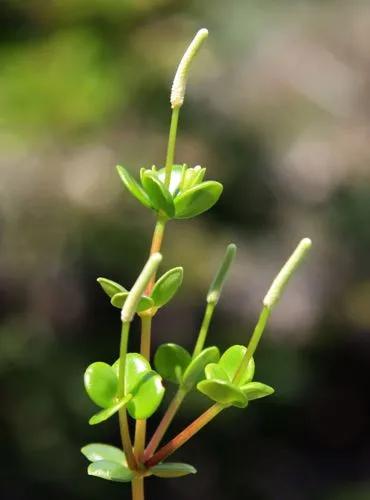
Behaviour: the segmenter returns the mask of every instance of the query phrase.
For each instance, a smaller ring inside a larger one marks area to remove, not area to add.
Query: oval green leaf
[[[141,312],[153,307],[154,306],[154,302],[152,298],[144,295],[140,298],[137,308],[137,312]],[[129,293],[130,292],[125,292],[117,293],[112,297],[111,302],[113,306],[121,309],[123,306],[126,300]]]
[[[142,183],[145,190],[149,198],[152,205],[157,211],[161,211],[167,216],[171,218],[174,216],[175,211],[173,199],[171,194],[161,181],[157,178],[156,173],[147,170],[143,173],[142,178]]]
[[[155,476],[163,478],[172,478],[181,477],[190,474],[195,474],[197,471],[192,465],[184,463],[161,463],[157,465],[150,468],[149,471]]]
[[[183,278],[183,267],[177,267],[172,269],[171,269],[161,276],[156,282],[152,291],[151,296],[153,300],[156,307],[161,307],[170,301],[177,291],[181,285]]]
[[[240,387],[241,391],[245,394],[249,401],[252,400],[262,398],[270,395],[275,392],[273,388],[265,384],[258,382],[251,382]]]
[[[162,379],[160,375],[154,371],[150,371],[142,374],[137,383],[131,392],[133,396],[127,406],[128,412],[133,419],[147,419],[157,410],[163,398],[165,390],[162,384]]]
[[[223,187],[219,182],[213,181],[207,181],[197,185],[178,195],[174,200],[175,208],[175,218],[180,219],[184,219],[194,217],[210,209],[217,201],[222,193]]]
[[[204,378],[204,370],[206,366],[210,363],[214,363],[218,361],[220,356],[218,348],[214,346],[205,349],[197,356],[193,359],[186,369],[183,376],[182,386],[186,391],[190,391],[198,382]]]
[[[191,361],[191,356],[188,351],[181,346],[173,343],[166,343],[158,347],[154,357],[154,365],[158,373],[165,379],[176,384],[180,384],[182,379],[182,375]]]
[[[92,443],[85,446],[81,449],[82,454],[90,461],[93,462],[104,460],[117,463],[121,465],[127,466],[127,464],[124,452],[120,449],[113,446],[100,443]]]
[[[127,291],[123,286],[118,283],[103,277],[98,277],[97,281],[108,296],[112,298],[115,294],[124,292],[128,292]]]
[[[218,380],[203,380],[196,385],[199,391],[207,396],[212,400],[216,402],[226,406],[231,405],[236,406],[242,408],[246,407],[248,403],[248,399],[240,389],[234,385],[230,383]]]
[[[89,475],[93,476],[107,480],[119,482],[130,482],[133,477],[133,472],[126,467],[117,463],[106,460],[101,460],[90,464],[87,470]]]
[[[246,346],[240,345],[234,345],[227,349],[221,357],[219,363],[219,364],[224,370],[227,374],[231,382],[235,375],[238,370],[242,360],[247,350]],[[242,385],[252,380],[254,375],[255,368],[255,364],[253,358],[249,361],[247,369],[244,372],[242,376],[238,385]]]
[[[148,208],[152,208],[150,200],[146,192],[128,172],[125,168],[121,166],[117,166],[117,170],[120,177],[122,181],[125,186],[133,196],[145,206]]]
[[[115,404],[107,408],[102,410],[94,415],[89,419],[89,424],[91,425],[95,425],[100,423],[108,419],[113,415],[121,408],[124,406],[131,400],[132,396],[133,395],[129,394],[123,398]]]
[[[111,406],[116,402],[115,399],[117,395],[118,385],[118,380],[114,371],[110,365],[102,362],[94,362],[86,370],[84,376],[84,384],[88,395],[94,403],[103,408],[107,408]]]
[[[210,380],[219,380],[227,382],[231,382],[227,374],[223,368],[221,367],[219,363],[209,363],[205,368],[205,374],[207,379]]]

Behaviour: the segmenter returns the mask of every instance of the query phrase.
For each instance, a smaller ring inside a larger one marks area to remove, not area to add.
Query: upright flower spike
[[[204,40],[208,37],[208,30],[203,28],[198,31],[181,60],[175,75],[172,87],[170,100],[172,108],[180,108],[184,101],[185,92],[189,69],[191,62],[197,53]]]

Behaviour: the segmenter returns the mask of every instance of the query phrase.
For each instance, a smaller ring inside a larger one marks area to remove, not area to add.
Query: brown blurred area
[[[209,2],[154,0],[2,0],[0,10],[0,430],[2,449],[0,488],[4,499],[68,499],[130,498],[129,487],[88,477],[80,446],[96,441],[120,445],[115,418],[97,428],[86,425],[93,409],[84,392],[81,373],[94,360],[113,362],[118,352],[119,318],[94,281],[102,275],[131,286],[147,256],[155,218],[124,190],[114,168],[120,162],[136,175],[141,166],[163,165],[169,122],[169,89],[179,57],[197,29],[207,26],[211,35],[192,68],[185,104],[181,112],[176,161],[207,166],[207,176],[225,184],[221,200],[210,212],[193,220],[170,222],[164,241],[164,268],[183,264],[186,273],[181,291],[154,321],[153,347],[170,340],[191,348],[200,324],[208,285],[226,245],[233,240],[238,246],[238,256],[214,318],[208,342],[224,347],[247,341],[269,283],[301,237],[310,236],[315,246],[276,309],[256,358],[258,379],[275,387],[276,394],[247,408],[225,412],[175,455],[177,459],[194,464],[199,474],[179,480],[147,480],[148,498],[194,498],[268,500],[367,500],[370,496],[370,413],[368,382],[370,346],[370,3],[364,0],[251,1]],[[189,398],[169,434],[181,429],[209,403],[197,394]]]

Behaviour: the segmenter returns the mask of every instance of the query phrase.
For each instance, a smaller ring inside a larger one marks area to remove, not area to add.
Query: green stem
[[[119,375],[118,380],[118,396],[120,400],[124,396],[125,390],[125,370],[127,350],[128,341],[130,326],[130,322],[122,322],[120,349]],[[137,463],[133,452],[127,416],[126,408],[124,407],[119,410],[119,415],[120,429],[123,448],[125,453],[128,465],[134,471],[137,467]]]
[[[148,360],[150,360],[151,327],[152,321],[152,316],[146,315],[141,315],[141,342],[140,353]],[[146,420],[141,419],[136,421],[135,431],[134,452],[137,461],[140,465],[144,452],[145,447],[146,429]]]
[[[203,349],[204,345],[208,331],[211,320],[215,309],[216,303],[212,302],[207,304],[202,323],[196,343],[193,353],[193,360]]]
[[[170,184],[172,168],[173,166],[175,150],[177,130],[178,122],[180,107],[174,107],[172,110],[170,127],[169,134],[165,167],[165,180],[164,185],[168,188]]]
[[[146,467],[151,467],[161,462],[183,445],[224,409],[222,405],[216,403],[201,415],[181,432],[158,451],[145,463]]]
[[[161,421],[154,433],[144,453],[144,462],[148,460],[154,453],[159,445],[163,437],[171,423],[184,399],[187,393],[185,390],[179,389],[172,400],[163,416]]]
[[[138,475],[132,479],[132,500],[144,500],[144,479],[142,476]]]
[[[153,234],[150,252],[150,256],[156,253],[160,252],[163,240],[167,219],[159,215],[158,217]],[[145,290],[145,294],[149,296],[150,295],[154,285],[156,277],[156,274],[153,274]]]
[[[259,342],[263,333],[268,319],[271,313],[271,311],[268,307],[264,306],[261,312],[257,323],[254,330],[251,338],[247,347],[247,350],[235,375],[233,381],[234,384],[238,384],[243,374],[247,368],[250,360],[254,354],[257,348]]]

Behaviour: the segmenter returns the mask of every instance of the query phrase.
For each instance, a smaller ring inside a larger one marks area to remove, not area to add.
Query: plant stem
[[[232,383],[238,384],[243,374],[247,368],[249,362],[255,352],[257,347],[266,325],[268,319],[271,313],[271,311],[268,307],[264,306],[261,312],[257,323],[254,330],[251,338],[247,347],[247,350],[235,375]]]
[[[151,467],[161,462],[184,444],[198,432],[208,423],[224,409],[224,406],[216,403],[202,414],[194,421],[175,437],[164,446],[149,459],[145,463],[146,467]]]
[[[204,345],[208,331],[211,320],[215,309],[216,303],[212,302],[207,304],[202,323],[193,353],[193,360],[203,349]]]
[[[180,107],[177,106],[172,109],[171,118],[167,150],[166,160],[165,167],[165,181],[164,183],[167,188],[170,186],[171,175],[174,159],[176,140],[178,122]]]
[[[185,390],[179,389],[176,393],[162,418],[160,423],[154,433],[144,453],[144,462],[148,460],[155,452],[172,421],[184,399],[187,393]]]
[[[141,315],[141,342],[140,353],[148,360],[150,360],[150,353],[151,331],[152,316],[146,315]],[[136,421],[135,431],[134,452],[137,461],[140,465],[144,451],[145,446],[146,428],[146,420],[141,419]]]
[[[132,500],[144,500],[144,479],[142,476],[138,475],[132,479]]]
[[[128,465],[134,471],[137,467],[137,463],[133,452],[127,416],[126,408],[124,407],[119,410],[119,415],[120,429],[123,448],[125,453]],[[118,380],[118,396],[120,399],[124,397],[125,387],[125,370],[127,350],[128,341],[130,326],[130,322],[122,322],[120,349],[119,375]]]
[[[156,253],[160,252],[165,230],[167,219],[159,215],[158,217],[153,234],[150,252],[150,256]],[[149,296],[150,295],[154,285],[156,277],[156,274],[153,274],[145,290],[145,294]]]

